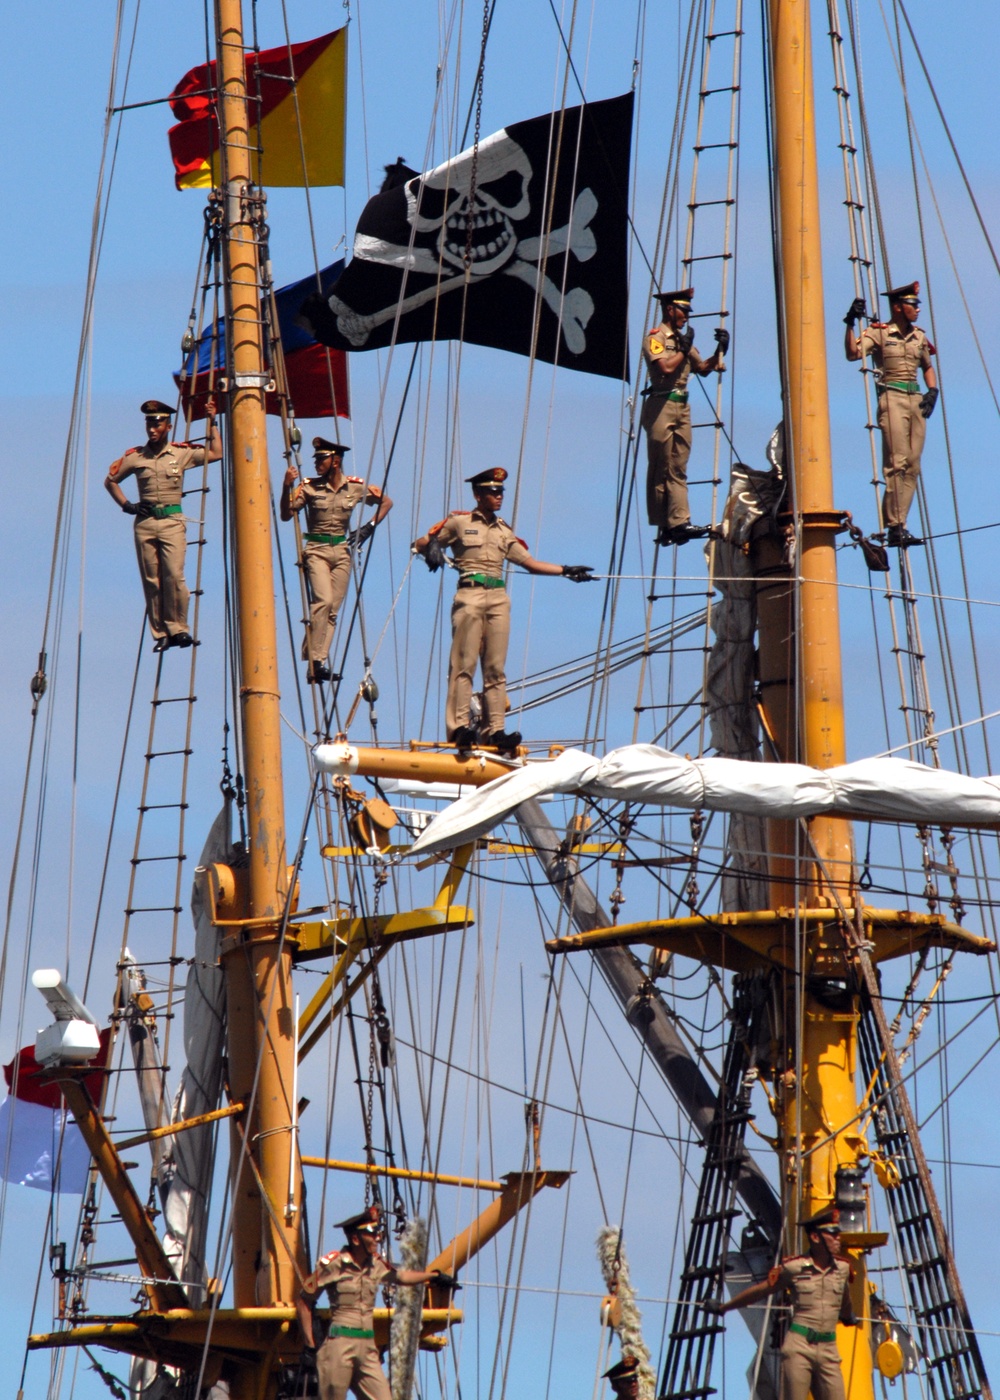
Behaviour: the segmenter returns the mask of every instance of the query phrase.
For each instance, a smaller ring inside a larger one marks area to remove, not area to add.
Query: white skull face
[[[473,276],[487,276],[502,267],[513,256],[519,239],[513,222],[525,219],[531,211],[527,192],[533,169],[524,150],[502,130],[483,141],[479,145],[475,189],[470,201],[473,155],[471,148],[427,174],[406,183],[407,218],[418,234],[434,235],[434,254],[457,268],[464,268],[469,225],[471,220],[470,270]]]

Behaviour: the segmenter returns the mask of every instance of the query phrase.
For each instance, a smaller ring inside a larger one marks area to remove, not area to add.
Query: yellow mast
[[[792,665],[783,716],[786,757],[825,769],[846,760],[835,546],[842,515],[834,509],[824,315],[809,0],[769,0],[772,107],[781,274],[780,322],[783,336],[786,450],[790,471],[798,588],[788,590],[790,605],[782,620],[773,607],[761,614],[761,651],[781,649]],[[852,993],[835,1006],[830,996],[814,996],[823,980],[844,976],[844,931],[829,923],[804,919],[795,976],[787,984],[783,1078],[778,1102],[788,1245],[794,1253],[802,1247],[797,1225],[835,1200],[837,1166],[855,1166],[861,1146],[856,1082],[858,998]],[[799,835],[794,906],[800,909],[856,905],[850,822],[818,817],[809,824],[808,845]],[[872,1359],[866,1333],[840,1327],[838,1337],[850,1400],[865,1400],[873,1394]],[[858,1258],[854,1297],[856,1314],[866,1313],[863,1258]],[[780,843],[785,852],[795,851],[796,832]],[[777,620],[783,631],[777,637],[766,629]]]
[[[295,1053],[291,945],[282,928],[288,884],[282,779],[269,474],[266,429],[259,237],[265,208],[251,177],[250,134],[240,0],[216,0],[216,14],[227,315],[232,489],[249,848],[245,911],[249,924],[222,941],[222,960],[226,976],[231,1094],[250,1105],[245,1123],[232,1129],[234,1302],[237,1308],[295,1302],[303,1263],[299,1224],[301,1177],[296,1163],[289,1197],[289,1165],[294,1147],[292,1091]]]

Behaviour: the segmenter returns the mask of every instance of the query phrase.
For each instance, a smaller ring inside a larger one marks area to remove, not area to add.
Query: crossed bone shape
[[[597,251],[596,239],[589,225],[598,207],[595,195],[589,187],[577,196],[569,223],[546,236],[518,241],[514,262],[502,269],[504,275],[518,278],[536,290],[556,316],[561,318],[561,329],[568,351],[580,355],[586,348],[586,329],[595,309],[591,295],[583,288],[572,288],[565,293],[540,269],[543,259],[569,251],[581,262],[591,259]],[[361,314],[334,294],[329,297],[329,305],[337,317],[338,330],[353,346],[362,347],[376,327],[405,314],[464,284],[467,276],[463,272],[370,314]],[[438,272],[436,261],[431,268],[420,266],[419,270]]]

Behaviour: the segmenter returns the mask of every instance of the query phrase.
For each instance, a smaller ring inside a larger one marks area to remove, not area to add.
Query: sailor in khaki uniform
[[[365,483],[361,478],[343,475],[343,456],[350,448],[318,437],[313,439],[316,476],[293,488],[298,473],[292,464],[284,476],[280,507],[281,520],[290,521],[295,513],[306,509],[306,526],[302,563],[308,580],[311,600],[310,616],[301,654],[308,664],[309,682],[330,680],[331,674],[327,662],[338,614],[345,596],[351,572],[351,547],[363,545],[392,508],[392,501],[375,485]],[[350,516],[360,502],[379,507],[373,519],[354,531],[348,532]]]
[[[638,1358],[630,1354],[624,1354],[621,1359],[604,1373],[603,1378],[608,1380],[617,1400],[636,1400],[639,1394],[640,1364]]]
[[[216,406],[213,397],[206,401],[206,446],[168,441],[173,409],[162,401],[148,400],[141,405],[147,433],[147,444],[128,449],[109,469],[104,485],[111,497],[125,513],[135,516],[134,537],[150,630],[154,638],[154,652],[174,646],[190,646],[192,641],[188,628],[189,593],[184,576],[186,537],[182,506],[183,478],[187,470],[222,458],[221,440],[215,421]],[[135,475],[140,497],[138,503],[128,500],[119,483]]]
[[[413,551],[423,554],[432,573],[445,563],[444,550],[450,547],[460,576],[451,614],[452,638],[446,707],[446,726],[449,739],[463,748],[475,742],[476,734],[470,723],[470,708],[476,664],[481,660],[485,708],[486,742],[502,750],[512,750],[521,742],[520,732],[504,732],[507,707],[505,664],[510,629],[510,605],[503,574],[506,563],[519,564],[531,574],[561,575],[575,582],[590,582],[591,566],[566,566],[534,560],[526,546],[496,512],[503,499],[507,470],[495,466],[468,478],[478,502],[474,511],[454,511],[413,543]]]
[[[439,1270],[416,1271],[392,1268],[379,1254],[378,1246],[382,1231],[380,1210],[375,1205],[339,1224],[347,1236],[348,1248],[323,1256],[304,1283],[296,1306],[305,1349],[316,1354],[320,1400],[344,1400],[349,1390],[362,1400],[391,1400],[391,1394],[374,1341],[373,1311],[378,1290],[383,1284],[418,1285],[432,1282],[443,1288],[456,1288],[456,1281]],[[332,1309],[325,1339],[317,1349],[313,1321],[313,1312],[322,1289],[326,1289]]]
[[[742,1291],[727,1302],[711,1299],[702,1304],[705,1311],[717,1315],[746,1306],[787,1289],[791,1294],[791,1321],[781,1350],[782,1362],[783,1400],[806,1400],[811,1391],[814,1400],[845,1400],[845,1388],[836,1337],[836,1325],[857,1326],[861,1321],[854,1316],[849,1289],[852,1268],[840,1255],[839,1210],[832,1208],[818,1214],[802,1225],[810,1242],[809,1254],[788,1258],[771,1270],[766,1279]]]
[[[651,383],[643,392],[644,401],[640,420],[647,439],[647,511],[649,523],[658,528],[657,544],[681,544],[707,534],[709,529],[691,525],[686,471],[692,440],[687,386],[691,372],[703,377],[724,369],[723,357],[730,344],[729,332],[723,328],[715,329],[716,351],[708,361],[702,360],[693,344],[693,330],[686,328],[694,291],[693,287],[659,295],[663,321],[645,336],[642,351]]]
[[[935,349],[923,331],[915,324],[920,306],[918,281],[885,293],[890,302],[891,322],[873,322],[857,337],[854,323],[866,312],[863,298],[856,298],[845,317],[845,353],[848,361],[857,361],[870,354],[874,363],[878,396],[878,423],[882,436],[882,453],[885,487],[883,511],[888,545],[903,548],[924,543],[906,528],[906,521],[919,476],[927,423],[938,398],[936,374],[930,361]],[[917,371],[923,372],[925,392],[921,394]]]

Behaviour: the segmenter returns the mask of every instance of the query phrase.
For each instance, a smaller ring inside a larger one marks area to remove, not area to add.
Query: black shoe
[[[162,637],[155,640],[152,650],[155,653],[161,653],[170,647],[170,639],[167,637]]]
[[[691,540],[708,537],[711,530],[711,526],[697,526],[688,521],[675,527],[663,528],[658,532],[657,541],[661,546],[674,545],[682,545]]]
[[[467,725],[457,727],[453,732],[450,740],[457,748],[463,749],[472,747],[476,741],[477,735],[475,730],[471,727]]]
[[[488,744],[504,752],[515,750],[521,742],[522,736],[519,731],[507,732],[502,730],[494,733],[489,737]]]
[[[312,662],[307,669],[307,681],[311,684],[331,681],[331,674],[328,664],[321,662]]]
[[[187,648],[193,646],[193,639],[190,633],[185,632],[177,634],[170,638],[169,645],[182,648]]]
[[[887,546],[903,549],[924,545],[924,540],[914,535],[904,526],[889,526],[887,540]]]

